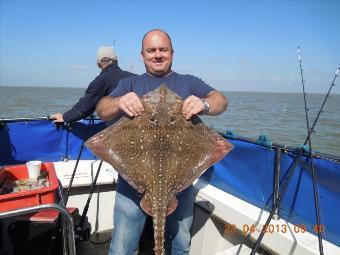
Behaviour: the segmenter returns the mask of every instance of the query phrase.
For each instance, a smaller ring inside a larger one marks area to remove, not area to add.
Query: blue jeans
[[[143,230],[147,214],[141,209],[139,205],[142,195],[140,194],[126,183],[121,177],[119,177],[116,192],[114,212],[114,226],[110,248],[109,255],[132,255],[137,248],[141,234]],[[177,195],[178,202],[178,206],[174,212],[167,217],[165,231],[166,254],[169,255],[189,254],[191,238],[190,230],[192,225],[194,200],[193,195],[193,187],[192,185],[185,190]]]

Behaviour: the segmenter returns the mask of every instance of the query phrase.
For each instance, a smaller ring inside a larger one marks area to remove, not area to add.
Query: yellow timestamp
[[[285,233],[288,231],[296,233],[306,233],[307,229],[306,225],[302,224],[298,224],[294,225],[291,227],[286,224],[266,224],[259,228],[256,226],[252,224],[244,224],[239,228],[234,224],[225,224],[224,229],[224,233],[232,233],[241,232],[246,235],[251,234],[256,232],[273,233]],[[316,232],[316,233],[321,232],[321,233],[325,232],[325,226],[322,224],[318,225],[315,225],[312,230]]]

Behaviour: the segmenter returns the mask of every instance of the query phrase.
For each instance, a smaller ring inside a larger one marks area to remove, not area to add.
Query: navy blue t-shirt
[[[138,96],[142,96],[153,90],[157,88],[164,83],[171,90],[180,96],[185,100],[189,95],[194,95],[200,98],[206,97],[210,91],[214,90],[212,87],[200,79],[194,76],[190,75],[183,75],[173,72],[168,75],[164,77],[159,78],[146,73],[139,75],[128,77],[120,80],[116,88],[111,92],[110,96],[117,97],[122,96],[130,92],[135,92]],[[125,180],[119,177],[118,182],[118,187],[125,187],[125,189],[129,188],[133,190]],[[111,124],[119,119],[120,115],[113,120],[109,123]]]
[[[116,88],[111,92],[110,96],[117,97],[122,96],[130,92],[135,92],[138,96],[142,96],[164,84],[171,90],[180,96],[185,100],[189,95],[194,95],[200,98],[206,97],[208,93],[214,89],[209,85],[200,79],[194,76],[190,75],[183,75],[173,72],[166,76],[161,78],[153,76],[147,73],[140,75],[133,76],[125,78],[120,80]]]

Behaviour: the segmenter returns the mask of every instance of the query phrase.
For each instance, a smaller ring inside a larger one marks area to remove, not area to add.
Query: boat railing
[[[49,115],[45,116],[35,117],[28,117],[10,118],[0,118],[0,123],[12,123],[17,122],[34,121],[49,120],[51,121],[55,119],[55,118]],[[102,120],[101,119],[96,117],[97,118],[93,118],[93,120],[98,121]],[[88,121],[92,118],[89,117],[84,119],[82,119]]]
[[[229,139],[242,141],[255,144],[272,149],[278,149],[285,153],[290,153],[294,155],[298,155],[301,149],[304,150],[301,157],[310,157],[309,152],[307,147],[296,147],[288,145],[272,142],[265,137],[261,136],[257,139],[247,137],[234,134],[231,130],[224,131],[218,130],[221,135]],[[47,116],[35,117],[6,118],[0,118],[0,127],[5,125],[8,123],[24,122],[37,121],[41,121],[45,120],[50,121],[54,120],[54,118],[48,115]],[[328,160],[340,163],[340,156],[333,155],[321,152],[313,151],[312,156],[316,158]],[[93,121],[96,123],[100,123],[102,122],[100,118],[95,117],[93,118],[86,118],[80,121],[84,123],[84,125],[88,125],[88,122]],[[67,123],[66,127],[72,126],[72,123]],[[68,132],[67,127],[66,130]]]
[[[303,157],[308,157],[310,156],[308,150],[308,148],[304,147],[296,147],[273,142],[263,143],[257,139],[236,135],[229,131],[230,132],[219,132],[220,134],[229,139],[233,140],[237,140],[255,144],[272,149],[277,149],[282,151],[283,152],[287,153],[291,153],[294,155],[298,155],[301,149],[305,151],[300,155]],[[313,158],[316,158],[328,160],[340,163],[340,157],[335,155],[313,151]]]
[[[76,253],[75,243],[74,226],[73,220],[71,215],[66,208],[60,205],[56,204],[43,204],[38,206],[27,207],[9,211],[1,212],[0,215],[0,219],[5,218],[16,216],[19,216],[44,210],[50,210],[50,209],[58,211],[62,216],[64,220],[62,221],[63,239],[63,255],[75,255]]]

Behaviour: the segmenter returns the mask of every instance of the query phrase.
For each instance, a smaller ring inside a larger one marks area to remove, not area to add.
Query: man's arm
[[[108,121],[114,118],[120,111],[118,104],[120,97],[114,98],[111,96],[106,96],[99,100],[99,101],[96,106],[96,107],[95,111],[97,116],[101,118],[102,120],[107,121]]]
[[[227,98],[220,92],[214,90],[210,92],[209,92],[207,96],[205,98],[207,101],[209,105],[209,111],[205,113],[205,105],[199,97],[191,95],[185,100],[183,104],[182,111],[183,115],[187,120],[191,118],[193,115],[201,113],[202,114],[214,115],[218,115],[225,111],[227,107],[228,103]]]
[[[212,91],[207,95],[206,99],[208,100],[209,106],[209,113],[206,114],[213,115],[218,115],[224,112],[226,109],[228,105],[228,101],[227,99],[221,92],[217,91]]]
[[[122,111],[131,117],[141,115],[141,113],[144,109],[142,104],[137,94],[133,92],[129,92],[123,96],[119,97],[106,96],[99,101],[96,106],[96,113],[99,117],[105,121],[109,121],[118,115]]]
[[[53,122],[73,122],[84,118],[90,115],[94,111],[96,104],[106,93],[105,82],[102,77],[98,76],[95,80],[91,82],[85,92],[84,96],[80,98],[76,104],[69,110],[63,113],[65,114],[57,113],[50,116],[56,118]]]

